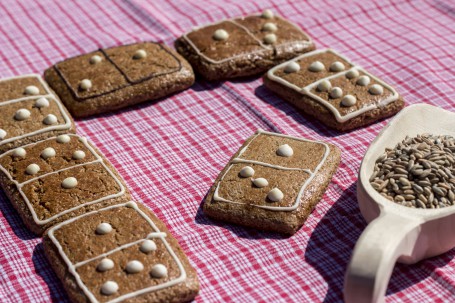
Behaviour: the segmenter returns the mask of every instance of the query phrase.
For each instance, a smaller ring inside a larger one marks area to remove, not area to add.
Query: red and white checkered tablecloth
[[[318,122],[298,114],[295,109],[264,88],[260,77],[216,83],[210,83],[200,80],[190,89],[165,99],[132,107],[110,114],[77,120],[78,133],[87,137],[99,147],[123,176],[136,199],[144,202],[162,219],[179,241],[199,275],[202,287],[196,302],[341,302],[344,273],[354,245],[366,224],[359,211],[356,199],[356,179],[361,158],[369,144],[388,120],[343,135],[330,130]],[[171,46],[178,36],[194,27],[226,18],[255,13],[268,8],[298,24],[313,37],[319,48],[332,47],[396,87],[408,104],[424,102],[455,111],[455,0],[346,0],[330,1],[254,0],[193,0],[148,1],[132,0],[67,0],[0,0],[0,76],[4,77],[42,71],[59,60],[100,48],[145,40],[161,41]],[[201,202],[221,169],[246,138],[259,128],[334,143],[343,149],[342,162],[325,195],[300,231],[290,238],[209,220],[201,213]],[[4,194],[0,191],[0,302],[68,302],[68,298],[45,258],[40,239],[27,230]],[[412,265],[396,265],[387,292],[386,302],[455,302],[455,249],[447,253]]]

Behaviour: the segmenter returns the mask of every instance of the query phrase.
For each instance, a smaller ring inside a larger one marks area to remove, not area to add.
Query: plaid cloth
[[[163,220],[179,241],[198,273],[201,283],[201,290],[196,302],[341,302],[344,273],[354,245],[366,224],[359,211],[356,199],[356,182],[360,161],[369,144],[388,121],[384,121],[344,134],[333,132],[318,122],[298,114],[295,109],[264,88],[260,77],[211,84],[200,80],[190,89],[170,97],[107,114],[77,121],[78,133],[87,137],[95,143],[115,166],[126,181],[135,198],[145,203]],[[52,64],[65,58],[105,47],[145,40],[155,40],[171,45],[176,38],[192,28],[225,18],[260,12],[267,7],[296,23],[313,37],[319,48],[332,47],[397,88],[408,104],[426,102],[448,109],[453,109],[455,96],[455,4],[453,0],[381,0],[373,1],[349,0],[329,1],[256,0],[249,2],[242,0],[173,0],[167,1],[113,0],[73,0],[69,1],[49,0],[1,0],[0,5],[0,76],[4,77],[33,72],[41,73]],[[201,213],[201,203],[217,175],[243,141],[258,128],[334,143],[343,149],[342,162],[325,195],[300,231],[291,238],[209,220]],[[4,194],[0,192],[0,302],[67,302],[68,298],[44,256],[41,240],[27,230]],[[396,265],[387,292],[386,302],[455,302],[455,249],[441,255],[413,265]]]

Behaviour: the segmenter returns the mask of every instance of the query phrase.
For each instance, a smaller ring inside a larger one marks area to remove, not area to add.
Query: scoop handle
[[[420,229],[420,221],[411,219],[391,213],[383,213],[369,224],[360,237],[356,244],[349,264],[346,272],[344,286],[344,298],[346,303],[369,303],[383,302],[385,294],[396,260],[401,256],[406,256],[411,257]]]

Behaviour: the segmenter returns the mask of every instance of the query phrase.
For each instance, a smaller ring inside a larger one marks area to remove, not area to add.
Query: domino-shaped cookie
[[[267,10],[261,15],[254,15],[222,21],[199,28],[185,34],[175,42],[176,50],[188,60],[196,71],[208,80],[218,80],[253,75],[263,73],[273,66],[301,54],[316,49],[310,37],[294,24],[278,16],[274,15],[272,11]]]
[[[128,201],[130,197],[123,181],[114,168],[87,139],[73,134],[64,134],[17,148],[0,155],[0,184],[23,220],[26,226],[35,233],[39,235],[43,233],[45,229],[57,223],[70,218],[107,205]]]
[[[378,78],[331,49],[325,49],[308,53],[286,62],[271,69],[264,77],[264,85],[275,93],[307,114],[314,117],[330,127],[339,130],[344,131],[366,125],[396,113],[404,107],[404,102],[402,98],[393,87]]]
[[[75,132],[75,126],[71,117],[59,99],[38,74],[26,75],[8,78],[0,79],[0,153],[16,147],[65,133],[70,133]]]
[[[68,59],[56,64],[45,71],[45,79],[60,97],[71,113],[76,117],[82,117],[114,110],[145,101],[160,98],[185,89],[194,84],[194,76],[191,66],[178,54],[165,45],[151,42],[144,42],[103,49]]]
[[[205,214],[216,219],[264,230],[275,231],[288,234],[293,234],[302,226],[314,207],[320,200],[338,166],[340,159],[340,150],[335,146],[331,144],[262,131],[258,132],[248,139],[220,173],[205,200],[203,208]]]
[[[72,302],[171,302],[187,302],[196,296],[200,286],[195,272],[181,248],[162,222],[145,207],[134,202],[127,202],[90,212],[63,222],[49,229],[44,238],[44,247],[46,255],[57,275],[61,280]]]

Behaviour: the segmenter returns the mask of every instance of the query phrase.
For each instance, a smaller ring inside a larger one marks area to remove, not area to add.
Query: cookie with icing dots
[[[217,80],[247,76],[263,73],[271,67],[298,55],[313,50],[315,47],[310,37],[294,24],[276,15],[271,10],[266,10],[262,14],[226,20],[198,28],[185,34],[175,42],[176,50],[187,59],[198,73],[208,80]]]
[[[264,77],[265,86],[304,113],[321,121],[328,126],[341,131],[345,131],[369,124],[395,114],[404,107],[404,101],[395,89],[391,86],[331,49],[324,49],[311,52],[300,56],[272,68]]]
[[[126,203],[111,206],[81,215],[61,223],[49,229],[44,238],[44,247],[46,255],[57,275],[61,280],[72,302],[186,302],[192,300],[198,293],[199,283],[195,272],[181,248],[162,222],[145,207],[130,201]]]
[[[75,132],[75,125],[71,117],[59,99],[38,74],[29,74],[15,77],[0,79],[0,153],[16,147],[65,133],[71,133]]]
[[[204,213],[209,217],[263,230],[275,231],[288,234],[294,234],[303,224],[315,205],[319,202],[339,164],[340,158],[340,150],[335,146],[331,144],[262,131],[258,131],[243,144],[219,175],[206,198],[203,207]]]
[[[185,59],[165,45],[151,42],[144,42],[103,49],[86,54],[67,59],[57,63],[45,71],[45,79],[60,97],[71,113],[76,117],[82,117],[114,110],[149,100],[157,99],[183,90],[191,86],[194,82],[194,74],[192,68]]]
[[[95,209],[130,200],[129,193],[123,181],[114,168],[95,147],[84,138],[74,134],[65,134],[22,146],[0,155],[0,184],[19,213],[25,224],[30,230],[39,235],[43,233],[45,229],[60,222]]]

